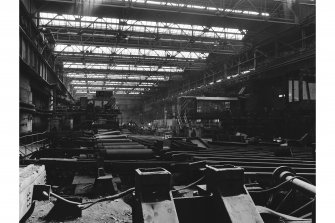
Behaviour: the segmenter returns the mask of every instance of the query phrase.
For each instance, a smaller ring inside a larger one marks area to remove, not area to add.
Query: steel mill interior
[[[19,142],[20,146],[19,169],[19,222],[77,222],[192,223],[312,223],[316,222],[316,37],[316,1],[310,0],[19,0]]]

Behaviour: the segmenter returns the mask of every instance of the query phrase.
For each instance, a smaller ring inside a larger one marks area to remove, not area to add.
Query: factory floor
[[[50,219],[46,220],[46,217],[50,211],[54,206],[52,202],[46,201],[37,201],[35,205],[34,211],[31,216],[27,219],[26,223],[57,223],[61,222],[72,223],[89,223],[93,222],[98,223],[123,223],[132,222],[132,214],[130,205],[126,203],[121,199],[117,199],[117,200],[98,203],[85,210],[82,211],[82,217],[74,219],[69,219],[61,221],[57,220],[52,220]],[[94,201],[98,199],[85,199],[82,201]]]

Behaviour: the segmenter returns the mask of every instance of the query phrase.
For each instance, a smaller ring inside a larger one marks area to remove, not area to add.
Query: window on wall
[[[303,100],[315,100],[315,83],[304,81],[299,82],[298,80],[289,80],[288,83],[288,96],[289,102],[293,102]],[[302,95],[300,97],[300,93],[301,91]]]
[[[299,101],[299,82],[298,80],[294,80],[293,83],[293,101]]]
[[[43,69],[42,76],[45,81],[46,79],[46,69],[45,65],[43,65]]]
[[[44,77],[43,76],[43,65],[41,61],[39,64],[39,72],[40,76]]]
[[[303,99],[302,97],[303,100],[308,100],[308,89],[307,88],[308,86],[306,81],[303,81],[302,84],[302,95]]]
[[[308,83],[309,92],[310,98],[310,100],[316,100],[316,94],[315,87],[315,83]]]
[[[292,101],[293,97],[293,86],[292,85],[293,81],[291,80],[289,80],[288,84],[289,82],[288,90],[289,88],[288,92],[289,90],[289,102],[292,102],[293,100]]]
[[[27,62],[27,45],[24,39],[22,37],[21,45],[22,47],[21,54],[22,52],[21,56],[23,61]]]

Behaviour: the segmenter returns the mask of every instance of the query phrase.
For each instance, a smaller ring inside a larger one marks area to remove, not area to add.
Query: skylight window
[[[219,38],[227,39],[242,40],[246,32],[243,34],[237,29],[221,27],[208,27],[196,25],[182,24],[148,21],[127,20],[123,20],[115,18],[102,18],[85,16],[78,20],[78,16],[70,15],[60,15],[49,13],[45,13],[41,12],[39,24],[42,26],[57,26],[73,28],[84,28],[97,29],[110,30],[118,32],[122,31],[125,32],[131,32],[134,34],[126,38],[139,37],[139,36],[135,34],[136,32],[166,35],[192,36],[197,37],[204,37],[216,39]],[[245,11],[249,14],[255,12]],[[228,32],[229,33],[234,35],[227,36]],[[113,34],[109,36],[117,36]],[[204,32],[204,29],[209,31]]]
[[[116,0],[114,1],[125,2],[129,2],[142,4],[153,5],[166,6],[180,8],[186,8],[199,10],[210,11],[217,11],[221,12],[222,11],[226,11],[231,12],[237,14],[246,14],[245,11],[240,10],[226,9],[214,7],[209,7],[201,5],[184,4],[180,3],[176,3],[165,1],[161,1],[147,0],[149,1],[141,0]],[[259,15],[259,13],[254,11],[251,11],[247,14],[254,15]],[[269,16],[267,12],[266,14],[268,15],[263,15],[263,13],[260,14],[263,16]]]

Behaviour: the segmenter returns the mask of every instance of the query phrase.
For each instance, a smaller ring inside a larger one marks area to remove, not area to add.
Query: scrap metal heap
[[[130,196],[134,222],[313,222],[315,217],[315,152],[311,147],[283,146],[278,143],[269,143],[252,141],[246,142],[232,142],[214,141],[210,142],[199,138],[171,138],[167,140],[152,136],[125,135],[118,131],[105,131],[100,133],[77,137],[81,139],[76,147],[70,148],[59,147],[39,150],[19,162],[23,165],[33,164],[45,166],[47,177],[46,185],[52,185],[52,192],[48,196],[53,196],[62,201],[58,206],[70,205],[73,209],[70,215],[77,213],[76,217],[81,216],[81,211],[97,203],[122,197],[126,195]],[[84,203],[78,202],[78,197],[89,196],[105,195],[114,194],[93,202]],[[64,198],[66,195],[71,201]]]

